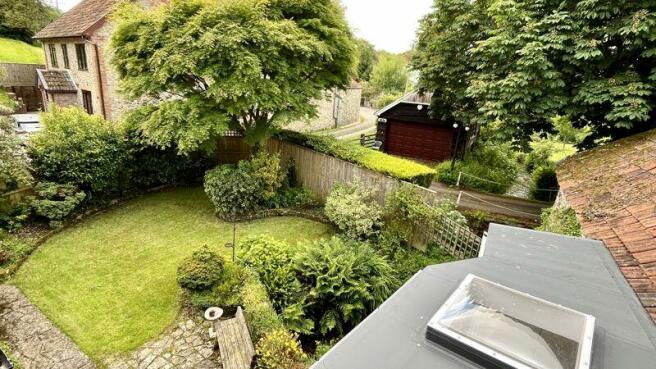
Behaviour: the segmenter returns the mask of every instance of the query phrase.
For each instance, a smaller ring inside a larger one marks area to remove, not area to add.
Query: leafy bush
[[[414,183],[425,187],[429,187],[436,173],[432,168],[415,162],[386,154],[379,151],[368,149],[357,144],[338,140],[333,137],[325,136],[308,135],[296,132],[288,131],[284,131],[276,135],[279,139],[297,144],[314,150],[355,164],[396,178]]]
[[[226,263],[220,279],[211,289],[199,290],[185,290],[185,301],[195,308],[206,309],[212,306],[233,307],[240,305],[241,301],[241,291],[243,284],[243,268],[233,263]]]
[[[64,108],[54,107],[50,112],[42,114],[41,118],[43,129],[31,137],[28,144],[28,152],[32,160],[32,164],[40,179],[60,183],[68,183],[73,184],[85,191],[105,194],[113,192],[118,188],[120,173],[125,164],[126,157],[123,137],[112,124],[95,115],[90,115],[78,108]]]
[[[276,330],[283,329],[284,325],[274,309],[271,302],[265,286],[261,283],[256,273],[245,267],[244,272],[244,284],[241,292],[242,302],[252,336],[254,341],[257,342],[268,333]]]
[[[15,268],[18,263],[20,263],[31,251],[33,247],[4,231],[0,230],[0,281],[4,280]]]
[[[49,225],[53,228],[57,228],[62,225],[62,221],[78,207],[86,197],[85,192],[77,190],[76,186],[69,184],[60,184],[48,182],[41,182],[34,187],[34,191],[37,197],[31,203],[34,213],[38,216],[43,217],[49,220]]]
[[[223,165],[207,172],[205,178],[205,191],[208,196],[215,206],[218,215],[222,217],[236,216],[248,213],[270,204],[276,198],[278,191],[282,186],[285,177],[280,165],[280,158],[276,155],[270,155],[264,152],[260,152],[250,161],[243,160],[236,165]]]
[[[527,172],[532,173],[538,167],[546,164],[550,162],[549,158],[552,154],[552,151],[546,146],[536,146],[527,156],[524,165]]]
[[[333,188],[326,200],[325,209],[326,216],[348,237],[354,239],[367,239],[375,236],[378,232],[381,225],[381,221],[382,211],[379,205],[372,200],[372,192],[360,185],[350,185],[337,183]]]
[[[582,233],[580,224],[573,209],[569,207],[551,207],[543,210],[541,216],[541,225],[536,229],[543,231],[560,234],[579,237],[582,236]]]
[[[375,252],[365,243],[334,238],[305,244],[294,260],[297,277],[305,289],[304,300],[301,304],[304,319],[312,322],[314,335],[322,337],[335,337],[351,329],[370,313],[398,287],[398,281],[394,276],[394,271],[385,258]]]
[[[378,97],[375,101],[375,106],[380,109],[390,104],[398,99],[404,95],[401,93],[387,93]]]
[[[308,190],[304,188],[292,187],[287,187],[278,192],[274,198],[269,201],[268,207],[281,209],[284,208],[297,208],[310,207],[318,205],[318,202],[313,194]]]
[[[269,333],[258,341],[256,349],[256,363],[255,368],[260,369],[304,369],[303,361],[307,358],[300,345],[296,336],[283,329],[279,329]]]
[[[541,166],[534,170],[532,177],[532,182],[530,195],[533,199],[545,201],[550,201],[555,199],[556,193],[557,192],[548,190],[558,190],[558,182],[554,163],[549,165]]]
[[[446,161],[440,164],[436,167],[437,177],[440,182],[450,185],[456,185],[460,171],[466,173],[461,176],[460,185],[465,188],[494,193],[505,193],[513,183],[517,176],[519,167],[512,150],[509,145],[482,145],[481,147],[467,154],[463,161],[458,161],[452,170],[450,161]]]
[[[177,282],[183,288],[191,290],[205,290],[214,287],[220,280],[224,271],[224,261],[222,257],[216,253],[211,251],[206,245],[193,253],[192,257],[188,258],[178,269],[177,274]]]
[[[464,216],[457,211],[455,205],[452,201],[446,200],[437,201],[432,203],[427,203],[409,184],[396,189],[387,196],[385,207],[385,219],[386,225],[390,230],[400,236],[406,244],[411,244],[415,231],[416,225],[428,225],[434,227],[439,226],[441,217],[446,217],[454,221],[459,224],[466,225],[466,220]]]
[[[296,276],[292,261],[297,249],[283,242],[277,241],[269,237],[261,237],[257,238],[251,238],[241,242],[240,258],[243,264],[255,271],[258,275],[260,280],[266,287],[275,309],[280,312],[288,306],[292,305],[297,302],[301,293],[302,287]]]
[[[28,161],[19,139],[15,134],[13,123],[9,118],[0,115],[0,193],[10,191],[23,186],[29,185],[32,181],[32,177],[29,170]]]

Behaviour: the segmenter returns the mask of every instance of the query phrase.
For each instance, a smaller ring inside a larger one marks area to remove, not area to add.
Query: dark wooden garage
[[[425,94],[411,93],[376,112],[378,123],[376,140],[382,142],[382,150],[390,154],[433,162],[439,162],[452,158],[456,143],[456,137],[459,128],[454,128],[452,123],[445,122],[432,118],[429,113],[431,95]]]

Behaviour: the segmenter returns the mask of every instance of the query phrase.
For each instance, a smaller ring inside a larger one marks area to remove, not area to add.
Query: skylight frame
[[[441,321],[465,295],[475,279],[511,293],[519,297],[571,314],[583,319],[583,327],[581,337],[576,341],[579,345],[574,369],[589,369],[591,365],[591,358],[595,321],[595,317],[561,305],[534,296],[530,294],[513,289],[470,273],[465,278],[434,315],[430,320],[427,326],[427,330],[431,329],[438,333],[447,337],[457,343],[460,349],[472,349],[492,360],[517,369],[536,369],[536,367],[528,365],[479,341],[468,337],[452,329]]]

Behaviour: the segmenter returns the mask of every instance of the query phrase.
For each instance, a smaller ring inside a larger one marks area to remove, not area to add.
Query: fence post
[[[360,137],[360,142],[361,146],[365,146],[365,134],[361,134]]]
[[[456,208],[458,208],[460,203],[463,192],[464,191],[460,191],[458,195],[458,197],[456,203]]]
[[[460,188],[458,187],[460,187],[460,183],[462,174],[462,171],[460,171],[458,177],[456,185],[456,187]]]

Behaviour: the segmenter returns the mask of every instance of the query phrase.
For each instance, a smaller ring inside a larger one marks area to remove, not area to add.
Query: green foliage
[[[306,244],[294,260],[297,276],[306,290],[303,308],[305,318],[314,322],[314,334],[323,337],[334,337],[348,331],[356,325],[388,297],[398,286],[398,281],[394,276],[394,271],[386,259],[373,251],[367,244],[354,241],[347,241],[337,238]]]
[[[10,265],[23,259],[31,250],[30,246],[13,236],[0,229],[0,279],[3,279],[6,270]]]
[[[276,330],[284,329],[284,326],[273,307],[266,289],[264,285],[260,282],[256,272],[246,268],[244,274],[244,285],[241,292],[242,302],[247,319],[254,342],[258,342],[263,337],[267,334]]]
[[[113,17],[116,27],[111,40],[114,57],[112,61],[118,72],[125,93],[131,98],[171,95],[179,98],[156,102],[139,110],[136,115],[147,118],[139,123],[148,138],[162,147],[176,142],[178,150],[185,152],[212,148],[219,134],[228,127],[245,133],[247,142],[258,146],[277,128],[298,120],[306,120],[317,115],[317,109],[313,102],[319,99],[326,89],[348,87],[355,66],[356,48],[342,8],[334,0],[325,0],[294,2],[273,0],[246,0],[211,2],[200,0],[183,1],[177,0],[153,10],[144,10],[134,3],[124,2]]]
[[[263,151],[254,156],[251,161],[243,160],[237,166],[231,165],[223,165],[205,173],[205,192],[216,207],[217,214],[222,217],[230,217],[242,215],[256,210],[264,206],[276,203],[278,192],[282,186],[285,178],[284,173],[281,169],[279,156],[268,154]]]
[[[466,174],[461,175],[460,185],[465,188],[494,193],[505,193],[510,187],[516,178],[518,173],[519,167],[512,149],[509,145],[502,145],[482,144],[466,155],[464,160],[456,162],[455,168],[451,169],[451,162],[447,161],[440,164],[436,168],[438,181],[450,185],[456,185],[460,171]]]
[[[486,0],[482,1],[452,0],[435,0],[434,10],[421,23],[413,65],[420,73],[420,88],[434,92],[433,111],[442,118],[452,118],[462,123],[500,124],[505,137],[526,141],[531,133],[551,130],[551,118],[559,115],[569,115],[577,128],[589,124],[595,128],[595,137],[626,135],[631,128],[645,129],[653,117],[656,76],[653,60],[656,55],[655,23],[656,4],[648,1],[625,2],[620,0],[600,1],[591,0],[579,1]]]
[[[224,271],[224,259],[216,253],[212,251],[206,246],[194,251],[192,256],[179,266],[177,273],[177,282],[183,288],[191,290],[204,290],[209,289],[216,285],[220,280]]]
[[[13,369],[24,369],[24,368],[17,360],[12,354],[10,346],[5,342],[0,339],[0,349],[7,355],[8,355],[9,359],[13,365]]]
[[[400,93],[386,93],[379,96],[375,99],[374,103],[376,108],[382,108],[394,102],[403,96],[403,94],[399,92]]]
[[[409,77],[409,72],[405,61],[402,56],[384,53],[379,56],[379,59],[374,68],[372,73],[371,82],[372,87],[377,93],[400,94],[405,93]]]
[[[554,200],[557,194],[555,191],[545,191],[548,190],[556,190],[559,188],[556,172],[554,164],[548,164],[537,167],[534,171],[531,178],[532,179],[530,197],[537,200],[548,201]]]
[[[356,39],[357,47],[358,60],[357,69],[357,76],[360,81],[369,81],[371,77],[372,72],[377,60],[377,55],[376,51],[374,47],[371,43],[364,39]]]
[[[317,151],[361,166],[393,177],[420,185],[425,187],[429,187],[435,174],[434,170],[427,166],[405,159],[393,156],[374,150],[363,147],[358,144],[340,141],[332,137],[309,135],[288,131],[284,131],[278,134],[278,138],[306,147],[310,148]]]
[[[57,228],[61,226],[63,221],[84,201],[86,195],[83,191],[79,191],[74,185],[68,184],[60,184],[48,182],[40,182],[33,188],[36,195],[35,199],[31,201],[31,205],[36,215],[48,219],[50,227]]]
[[[258,341],[256,349],[256,360],[255,369],[305,369],[303,363],[307,358],[300,345],[296,336],[282,329],[271,332]]]
[[[240,259],[244,265],[255,271],[258,275],[261,282],[266,286],[275,309],[282,312],[286,307],[294,304],[298,301],[302,288],[300,283],[296,277],[292,261],[294,256],[298,249],[280,241],[277,241],[269,237],[261,237],[259,238],[251,238],[244,241],[240,242]]]
[[[119,131],[114,128],[112,124],[95,115],[90,115],[77,107],[65,108],[54,107],[51,111],[41,115],[43,129],[32,136],[28,143],[28,153],[32,160],[32,164],[40,179],[53,182],[74,184],[84,191],[95,193],[108,194],[119,188],[119,182],[120,172],[124,166],[126,158],[123,139]]]
[[[241,290],[243,286],[244,272],[241,267],[233,263],[225,263],[223,271],[220,280],[209,289],[199,290],[185,290],[185,302],[187,302],[192,306],[202,309],[206,309],[213,306],[230,307],[235,307],[241,304]]]
[[[37,32],[43,28],[58,16],[59,12],[41,0],[23,0],[19,1],[9,0],[0,0],[0,35],[24,41],[29,43],[33,42],[32,37]]]
[[[0,116],[0,193],[10,191],[23,186],[29,185],[32,181],[32,176],[29,170],[28,160],[22,147],[20,139],[15,135],[14,127],[12,122],[8,117]]]
[[[337,183],[332,189],[326,200],[324,211],[326,215],[339,229],[346,237],[357,240],[369,239],[376,236],[382,224],[382,210],[378,204],[372,198],[373,194],[371,190],[360,185],[353,185]]]
[[[287,187],[278,192],[274,198],[269,203],[269,207],[282,209],[283,208],[299,208],[310,207],[318,205],[318,201],[310,191],[304,188],[292,187]]]
[[[581,227],[576,217],[576,214],[572,208],[568,207],[551,207],[553,208],[543,209],[541,216],[541,225],[536,229],[543,231],[560,234],[579,237],[582,236]]]

